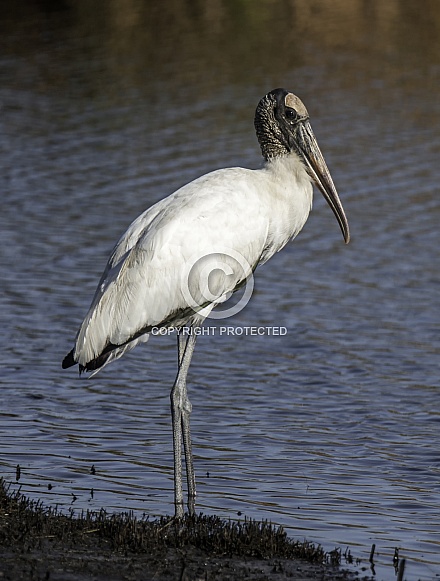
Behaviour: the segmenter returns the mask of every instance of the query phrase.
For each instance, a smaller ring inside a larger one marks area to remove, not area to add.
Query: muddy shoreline
[[[268,523],[228,521],[212,516],[185,517],[181,522],[167,516],[151,522],[148,518],[138,519],[130,514],[108,515],[105,511],[84,513],[80,516],[65,514],[28,499],[18,492],[10,492],[6,483],[0,480],[0,578],[10,580],[95,581],[195,579],[233,580],[237,579],[350,580],[359,579],[359,575],[340,568],[341,556],[339,550],[327,553],[318,545],[289,539],[281,527],[277,528]]]

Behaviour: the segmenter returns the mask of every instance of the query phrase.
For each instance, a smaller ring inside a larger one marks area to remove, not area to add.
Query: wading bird
[[[188,511],[194,514],[196,488],[191,446],[190,427],[191,406],[187,393],[187,373],[200,327],[213,308],[224,301],[248,280],[257,266],[263,264],[298,234],[305,224],[312,206],[313,182],[319,188],[336,216],[347,244],[350,237],[347,219],[333,182],[310,125],[308,112],[300,99],[284,89],[277,89],[268,93],[258,104],[255,116],[255,128],[265,162],[261,169],[228,168],[211,172],[189,183],[142,213],[131,225],[115,246],[99,283],[89,310],[78,332],[73,350],[63,359],[63,369],[79,363],[79,371],[95,373],[140,343],[147,341],[154,328],[173,328],[186,331],[178,333],[178,372],[171,394],[171,407],[174,453],[174,471],[175,515],[181,518],[184,513],[182,478],[182,441],[185,456],[188,493]]]

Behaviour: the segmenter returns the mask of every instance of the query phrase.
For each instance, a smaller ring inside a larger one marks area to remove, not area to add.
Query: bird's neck
[[[257,170],[262,180],[260,192],[262,207],[267,206],[268,228],[266,245],[261,257],[262,263],[269,259],[273,254],[281,249],[287,242],[298,234],[306,222],[312,206],[312,195],[313,191],[311,180],[306,171],[304,166],[296,154],[291,154],[284,156],[280,156],[267,162],[262,170]]]
[[[305,166],[299,156],[295,152],[291,152],[284,155],[277,156],[266,161],[265,169],[271,173],[274,179],[285,184],[287,187],[291,187],[297,191],[307,193],[311,190],[310,185],[312,180],[307,171]]]

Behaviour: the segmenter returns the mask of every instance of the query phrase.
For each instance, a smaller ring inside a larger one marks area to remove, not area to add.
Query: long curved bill
[[[348,244],[350,240],[350,235],[348,222],[341,202],[326,164],[315,137],[309,121],[306,120],[299,123],[296,138],[296,143],[298,150],[306,165],[310,175],[321,192],[334,213],[337,219],[344,237],[345,243]]]

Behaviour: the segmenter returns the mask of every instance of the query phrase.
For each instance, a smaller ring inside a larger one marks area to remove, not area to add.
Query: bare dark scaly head
[[[264,158],[268,161],[291,153],[296,154],[307,172],[324,196],[339,222],[346,244],[350,239],[348,223],[341,203],[332,179],[311,127],[307,110],[301,100],[295,95],[284,89],[280,88],[272,91],[262,98],[257,106],[254,123],[258,139]]]
[[[291,152],[294,145],[295,130],[298,123],[308,119],[308,114],[305,107],[299,98],[281,87],[270,92],[264,97],[260,101],[257,107],[254,122],[258,140],[261,148],[263,157],[268,160],[285,155]]]

